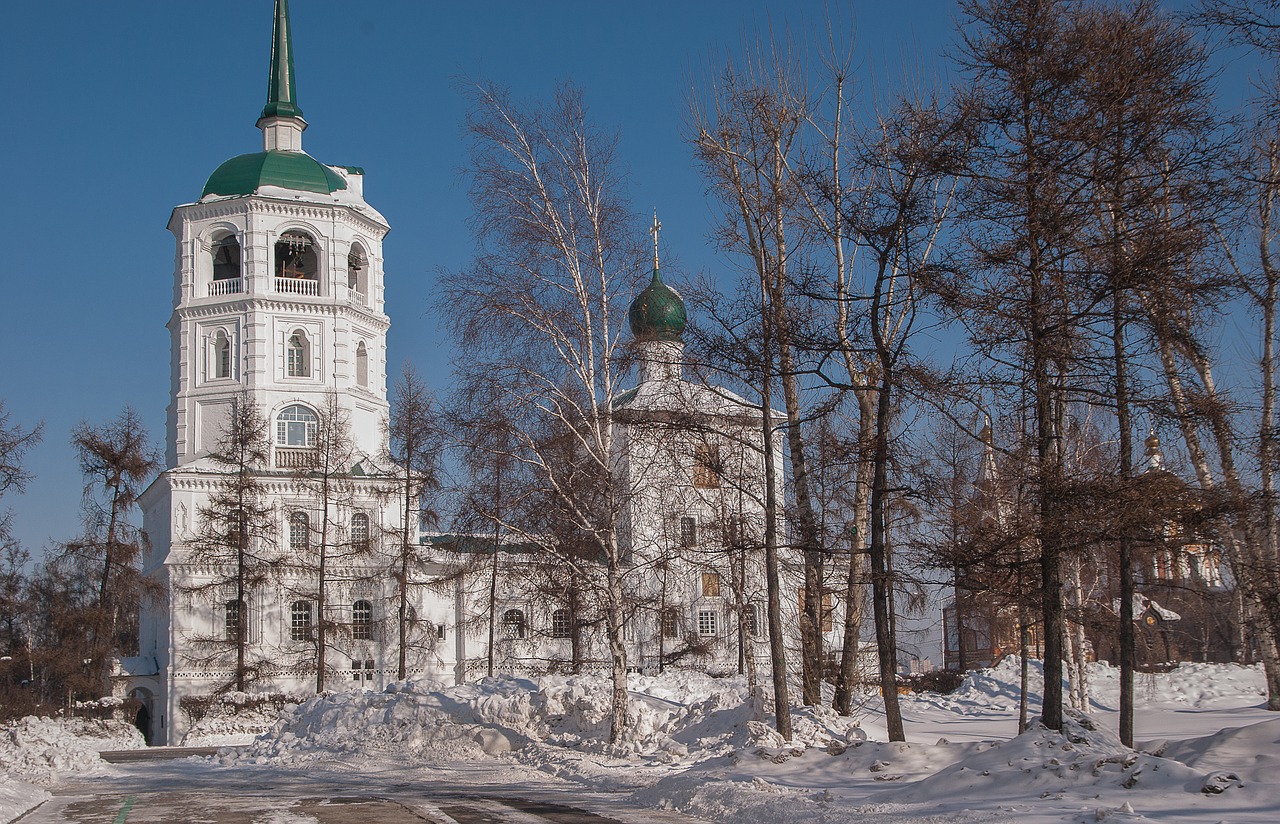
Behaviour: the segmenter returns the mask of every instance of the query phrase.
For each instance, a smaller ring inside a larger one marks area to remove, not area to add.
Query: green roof
[[[346,188],[346,183],[339,174],[303,152],[267,151],[237,156],[225,162],[209,177],[201,197],[213,194],[224,196],[248,195],[267,185],[300,191],[328,194]]]
[[[628,314],[631,329],[637,340],[654,340],[679,341],[686,326],[686,312],[682,298],[662,281],[659,272],[655,267],[651,283],[636,298],[631,305]]]

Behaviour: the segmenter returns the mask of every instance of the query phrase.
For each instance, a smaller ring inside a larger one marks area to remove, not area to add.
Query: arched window
[[[309,519],[306,513],[300,512],[295,512],[290,515],[289,522],[289,547],[291,552],[298,554],[306,552],[310,547],[310,540]]]
[[[214,337],[213,349],[214,361],[214,379],[223,379],[232,377],[231,343],[225,331],[219,330]]]
[[[526,632],[526,626],[524,614],[520,609],[508,609],[503,614],[502,623],[505,636],[511,639],[521,639],[525,638]]]
[[[316,413],[307,407],[295,404],[285,408],[276,418],[276,444],[281,446],[305,448],[314,446],[318,421]]]
[[[368,515],[362,512],[353,513],[351,520],[350,533],[351,543],[353,548],[359,550],[363,550],[368,548],[370,544],[370,523]]]
[[[282,234],[275,245],[275,273],[277,278],[286,279],[302,279],[314,281],[318,280],[318,259],[314,241],[305,233],[292,229]]]
[[[353,243],[348,256],[348,288],[363,303],[368,295],[368,279],[367,275],[369,266],[367,256],[362,246],[358,243]]]
[[[553,611],[551,618],[551,637],[556,638],[567,638],[571,636],[572,624],[570,613],[568,609],[561,608]]]
[[[244,608],[243,600],[233,599],[224,603],[224,639],[229,642],[238,642],[247,636],[245,624],[247,617],[247,612]]]
[[[368,387],[369,383],[369,373],[367,348],[364,342],[362,341],[357,344],[355,360],[356,370],[356,382],[361,387]]]
[[[372,604],[367,600],[356,600],[352,606],[352,640],[373,640],[373,615]]]
[[[229,234],[214,241],[212,252],[213,268],[213,281],[223,281],[241,278],[241,248],[235,236]]]
[[[310,601],[300,600],[295,602],[291,605],[290,624],[290,638],[294,641],[306,641],[312,638],[312,605]]]
[[[298,329],[291,333],[286,343],[286,372],[289,377],[310,377],[310,346],[305,331]]]

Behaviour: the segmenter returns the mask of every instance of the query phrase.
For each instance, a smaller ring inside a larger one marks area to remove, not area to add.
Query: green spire
[[[267,101],[261,114],[262,119],[278,117],[302,118],[302,112],[296,104],[296,89],[293,52],[290,28],[287,0],[275,0],[275,13],[269,83]]]

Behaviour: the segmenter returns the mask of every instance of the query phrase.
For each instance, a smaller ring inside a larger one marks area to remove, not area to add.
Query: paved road
[[[595,792],[513,765],[450,764],[433,767],[418,764],[321,762],[283,767],[256,764],[223,766],[215,760],[188,757],[209,754],[205,749],[153,748],[105,754],[116,766],[112,775],[59,786],[50,801],[18,820],[24,824],[377,824],[697,824],[685,816],[628,806],[623,795]]]
[[[107,793],[84,797],[57,797],[22,820],[20,824],[51,822],[82,824],[157,824],[167,822],[187,822],[205,824],[423,824],[617,824],[624,821],[638,821],[634,814],[624,819],[598,814],[555,802],[478,795],[470,796],[392,799],[373,795],[288,797],[194,793],[143,793],[124,795]]]

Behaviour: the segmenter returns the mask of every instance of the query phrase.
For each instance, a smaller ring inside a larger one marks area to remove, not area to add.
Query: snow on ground
[[[229,692],[212,701],[202,716],[193,723],[181,741],[181,746],[188,747],[232,746],[248,744],[274,727],[282,712],[290,712],[307,698],[296,698],[285,701],[283,696],[272,695],[262,696],[238,692]]]
[[[382,692],[349,692],[315,697],[285,711],[250,747],[220,753],[209,768],[240,772],[341,768],[363,776],[368,786],[445,776],[469,764],[495,781],[528,782],[532,771],[589,791],[622,792],[632,803],[731,824],[799,824],[1014,821],[1035,824],[1110,820],[1255,823],[1280,821],[1280,718],[1263,710],[1264,684],[1260,667],[1185,664],[1170,673],[1138,676],[1136,721],[1140,750],[1127,749],[1114,736],[1117,674],[1105,664],[1090,667],[1090,714],[1072,713],[1062,734],[1037,726],[1017,736],[1018,661],[1011,660],[971,675],[955,693],[901,696],[908,742],[888,743],[879,696],[867,692],[852,718],[821,708],[796,708],[791,742],[774,733],[768,692],[739,678],[718,679],[685,671],[631,679],[633,730],[622,745],[606,743],[609,682],[595,676],[498,677],[452,688],[421,680],[395,683]],[[200,735],[239,734],[267,722],[267,710],[238,719],[225,713],[205,725]],[[1031,716],[1038,711],[1041,670],[1032,665]],[[0,739],[0,759],[13,760],[13,748]],[[76,761],[61,772],[91,767]]]
[[[78,719],[58,719],[28,717],[0,726],[0,821],[8,822],[47,799],[50,793],[43,789],[68,776],[95,775],[110,775],[113,771],[98,755],[99,751],[143,747],[146,743],[138,730],[125,722]]]

